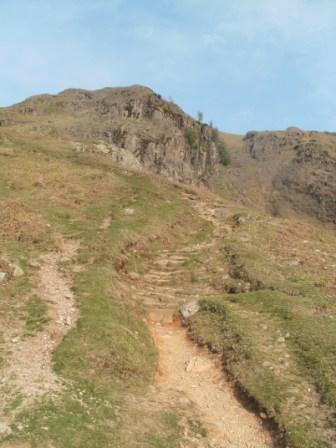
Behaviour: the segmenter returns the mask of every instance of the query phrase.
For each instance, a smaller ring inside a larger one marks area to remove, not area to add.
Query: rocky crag
[[[6,129],[17,130],[20,134],[55,139],[71,145],[74,151],[101,153],[128,169],[142,170],[161,175],[182,183],[215,187],[219,182],[225,191],[230,191],[232,198],[246,205],[263,209],[275,216],[289,217],[296,213],[333,225],[336,221],[336,134],[301,130],[293,127],[283,131],[248,132],[244,137],[219,133],[216,129],[189,116],[173,102],[167,101],[147,87],[132,86],[123,88],[106,88],[95,91],[68,89],[57,95],[37,95],[11,107],[0,109],[0,131],[5,134]],[[227,168],[221,169],[223,142],[225,151],[229,150],[231,162]],[[2,147],[3,152],[11,149]]]
[[[172,102],[165,101],[150,89],[142,86],[133,86],[126,88],[106,88],[95,91],[69,89],[57,95],[41,95],[30,98],[25,101],[10,108],[1,110],[0,123],[1,127],[12,127],[29,128],[30,132],[43,136],[50,136],[70,140],[76,151],[102,152],[128,168],[143,169],[189,184],[206,184],[215,171],[218,155],[216,144],[216,132],[209,126],[191,118]]]
[[[245,204],[258,205],[276,216],[289,216],[294,212],[306,215],[326,223],[336,223],[336,133],[306,132],[296,128],[289,128],[285,131],[271,132],[249,132],[242,138],[237,138],[231,142],[232,160],[231,167],[225,172],[226,178],[224,182],[231,187],[234,196],[239,197]]]

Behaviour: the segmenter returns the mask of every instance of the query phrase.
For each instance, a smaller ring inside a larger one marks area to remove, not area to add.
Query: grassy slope
[[[179,445],[181,411],[173,407],[143,406],[147,389],[155,371],[156,354],[143,319],[143,309],[132,301],[132,291],[122,284],[116,270],[122,268],[124,257],[140,272],[142,260],[136,253],[166,245],[167,237],[185,243],[193,230],[200,230],[200,240],[208,238],[209,228],[192,216],[168,183],[141,175],[130,175],[113,167],[106,158],[73,153],[67,145],[55,140],[28,141],[17,135],[8,135],[10,142],[3,138],[0,169],[0,191],[2,202],[0,213],[1,251],[20,263],[26,274],[1,287],[0,316],[3,330],[22,321],[34,332],[43,322],[43,310],[30,294],[34,266],[29,262],[54,247],[53,234],[61,233],[65,238],[81,239],[81,248],[76,261],[83,269],[74,275],[74,289],[81,313],[81,319],[56,352],[53,365],[59,374],[70,380],[69,387],[59,399],[42,401],[34,410],[18,415],[12,439],[28,441],[35,447],[52,445],[57,448],[106,446],[163,447],[172,448]],[[234,231],[222,237],[222,262],[230,265],[232,290],[253,289],[247,293],[219,295],[203,302],[202,309],[191,321],[191,334],[198,340],[226,353],[226,367],[248,393],[287,430],[287,444],[291,447],[332,447],[330,427],[336,424],[330,410],[335,404],[335,290],[334,271],[336,248],[335,237],[326,230],[299,223],[250,216],[241,220],[231,219]],[[129,431],[124,443],[125,425],[133,425],[142,431]],[[125,207],[135,208],[135,214],[129,217],[123,213]],[[107,217],[111,217],[111,225],[105,229],[100,228]],[[19,396],[12,408],[19,406]],[[71,264],[61,267],[70,271]]]
[[[36,268],[30,263],[42,253],[54,248],[53,234],[81,240],[81,247],[75,263],[81,266],[81,271],[74,274],[74,290],[81,314],[78,324],[68,335],[55,353],[54,368],[62,376],[70,380],[68,389],[57,399],[45,399],[31,410],[18,413],[10,440],[29,441],[33,447],[52,445],[57,448],[121,446],[120,436],[125,415],[132,412],[127,396],[140,394],[152,380],[156,366],[156,353],[143,316],[143,310],[132,301],[131,291],[120,284],[116,268],[140,244],[163,244],[168,227],[183,213],[183,222],[196,227],[198,222],[185,213],[185,207],[174,192],[174,188],[166,182],[124,172],[114,168],[105,157],[75,154],[67,145],[55,140],[34,141],[12,134],[2,138],[1,146],[12,149],[1,156],[0,173],[0,190],[2,206],[0,212],[1,253],[19,262],[26,274],[2,286],[0,308],[3,332],[7,326],[18,325],[20,321],[25,321],[29,331],[36,331],[43,322],[44,310],[37,298],[31,297],[31,279]],[[178,412],[168,408],[149,411],[137,417],[140,425],[143,418],[143,438],[133,434],[134,439],[128,442],[135,447],[176,447],[179,440]],[[134,215],[126,215],[123,211],[127,206],[135,209]],[[112,224],[103,230],[102,223],[109,216]],[[72,266],[68,263],[61,267],[69,272]]]
[[[230,288],[238,294],[225,294],[203,301],[201,311],[190,321],[190,330],[192,337],[218,351],[225,353],[224,361],[226,368],[248,394],[256,399],[260,406],[286,430],[287,446],[298,448],[302,447],[317,448],[335,446],[335,418],[333,410],[336,404],[336,371],[335,290],[336,240],[334,234],[322,228],[318,229],[307,224],[271,219],[263,217],[257,218],[250,215],[241,220],[233,219],[234,231],[222,238],[223,253],[229,262],[232,281]]]

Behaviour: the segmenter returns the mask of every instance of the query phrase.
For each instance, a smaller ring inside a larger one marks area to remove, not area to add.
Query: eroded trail
[[[164,387],[177,389],[184,393],[189,400],[198,408],[203,425],[208,429],[208,440],[204,442],[203,446],[209,446],[215,448],[264,448],[272,446],[272,441],[268,432],[261,426],[260,419],[246,410],[236,399],[229,384],[225,381],[219,360],[197,347],[186,338],[184,329],[173,324],[153,325],[152,330],[160,355],[160,364],[157,379],[158,384]]]
[[[159,369],[157,377],[157,385],[169,394],[169,390],[181,392],[193,403],[196,415],[200,417],[202,424],[207,430],[208,436],[193,445],[186,441],[183,447],[226,448],[269,448],[273,446],[271,434],[263,427],[261,418],[246,410],[235,396],[231,384],[225,379],[219,358],[211,354],[205,349],[199,348],[188,339],[184,328],[174,322],[173,315],[181,304],[216,293],[213,287],[213,262],[220,247],[217,240],[225,229],[216,217],[216,210],[199,201],[193,201],[196,212],[213,225],[212,237],[205,243],[191,245],[170,250],[164,250],[156,254],[150,270],[145,274],[138,295],[144,302],[148,309],[149,323],[159,354]],[[221,265],[215,273],[223,278],[227,275],[227,267]],[[219,203],[218,207],[223,213],[223,205]],[[194,260],[203,260],[195,265]]]
[[[70,260],[75,254],[80,244],[76,241],[59,241],[59,252],[51,252],[44,255],[39,259],[40,267],[36,277],[36,285],[34,292],[48,307],[48,322],[42,330],[32,335],[26,335],[24,327],[7,333],[5,344],[7,355],[5,368],[1,371],[0,384],[0,391],[7,391],[0,396],[0,429],[2,433],[8,430],[8,423],[10,423],[10,416],[4,419],[3,411],[10,401],[19,396],[23,406],[28,404],[38,397],[58,391],[62,387],[62,383],[52,369],[52,356],[55,349],[77,321],[79,313],[76,307],[71,287],[70,280],[61,273],[58,266],[60,262]]]

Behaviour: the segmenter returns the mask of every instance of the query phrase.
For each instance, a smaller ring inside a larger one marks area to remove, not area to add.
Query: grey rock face
[[[96,152],[104,154],[129,169],[144,169],[184,183],[195,184],[207,184],[209,179],[214,172],[218,159],[218,154],[212,128],[193,119],[172,102],[165,101],[150,89],[140,86],[133,86],[126,88],[108,88],[96,91],[89,91],[74,89],[67,90],[57,95],[43,95],[31,98],[3,112],[5,116],[13,121],[26,119],[31,123],[34,131],[41,135],[52,135],[72,141],[76,152]]]
[[[263,191],[269,191],[268,208],[274,215],[282,215],[282,210],[289,205],[292,209],[329,223],[336,223],[336,135],[330,133],[304,132],[297,128],[290,128],[284,132],[264,132],[252,133],[245,137],[245,151],[259,168],[260,182],[263,187]]]
[[[180,309],[180,312],[182,316],[184,319],[188,319],[198,312],[200,309],[200,305],[198,301],[197,300],[193,300],[195,301],[192,301],[182,305]]]

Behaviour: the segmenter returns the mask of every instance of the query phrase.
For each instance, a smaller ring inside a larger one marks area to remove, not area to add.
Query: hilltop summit
[[[167,101],[147,87],[136,85],[131,87],[105,88],[94,91],[79,89],[67,89],[57,95],[41,95],[32,97],[10,108],[1,110],[0,121],[3,126],[18,126],[28,128],[37,135],[46,136],[50,135],[71,141],[78,151],[101,152],[129,168],[144,169],[185,183],[206,184],[215,170],[217,159],[217,149],[212,137],[212,130],[209,126],[198,121],[187,115],[175,103]]]

